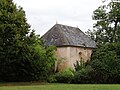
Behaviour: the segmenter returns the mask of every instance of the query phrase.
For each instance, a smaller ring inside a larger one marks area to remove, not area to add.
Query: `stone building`
[[[82,58],[85,62],[90,59],[92,52],[93,49],[97,47],[96,46],[95,41],[91,40],[91,38],[90,38],[82,32],[79,28],[63,25],[59,24],[55,24],[46,34],[44,34],[42,38],[44,43],[46,43],[44,44],[48,46],[53,45],[55,45],[57,47],[56,54],[57,59],[58,59],[56,63],[55,69],[60,71],[65,69],[70,68],[74,69],[74,63],[75,65],[77,60],[78,61]]]

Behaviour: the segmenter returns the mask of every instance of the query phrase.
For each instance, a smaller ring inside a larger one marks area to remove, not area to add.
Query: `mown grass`
[[[35,84],[29,83],[31,84],[27,83],[28,84],[22,83],[24,84],[18,83],[20,84],[0,84],[0,90],[120,90],[120,85],[118,84],[45,84],[33,83]]]

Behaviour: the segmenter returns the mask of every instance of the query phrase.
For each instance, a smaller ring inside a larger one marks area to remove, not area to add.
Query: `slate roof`
[[[63,46],[76,46],[85,47],[92,48],[96,48],[96,46],[95,41],[94,41],[86,35],[78,28],[64,25],[59,24],[55,24],[47,33],[42,36],[42,39],[45,44],[45,45],[50,46],[48,45]]]

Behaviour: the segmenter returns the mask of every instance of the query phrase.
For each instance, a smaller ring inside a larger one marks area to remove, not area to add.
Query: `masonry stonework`
[[[58,60],[56,62],[56,68],[55,66],[56,70],[61,71],[62,71],[68,68],[74,69],[74,64],[76,64],[76,61],[80,61],[81,59],[81,58],[85,61],[83,62],[87,62],[87,60],[89,60],[91,56],[92,52],[92,49],[88,48],[76,47],[68,46],[70,47],[57,47],[56,54],[56,56]]]

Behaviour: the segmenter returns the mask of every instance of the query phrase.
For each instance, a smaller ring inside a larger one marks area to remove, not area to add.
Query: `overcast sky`
[[[89,29],[92,29],[93,24],[92,17],[93,11],[99,6],[102,4],[102,0],[13,0],[17,5],[18,6],[22,6],[26,13],[26,17],[28,21],[28,22],[31,26],[31,28],[36,30],[36,33],[42,35],[49,30],[52,26],[56,24],[56,21],[58,24],[62,24],[70,26],[76,27],[78,26],[81,30],[85,32],[86,31]]]

